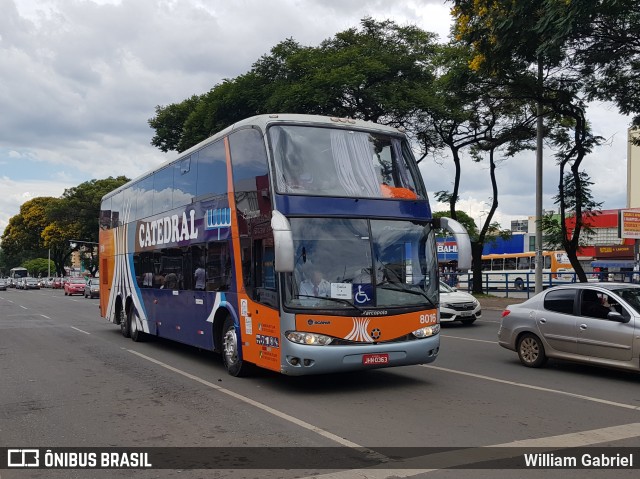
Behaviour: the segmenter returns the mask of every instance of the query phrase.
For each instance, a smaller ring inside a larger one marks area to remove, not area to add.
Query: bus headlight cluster
[[[332,338],[328,336],[323,335],[314,333],[293,331],[287,331],[286,334],[287,339],[295,343],[307,345],[316,345],[323,346],[328,345],[332,342]]]
[[[412,332],[413,335],[417,338],[425,338],[436,335],[440,332],[440,327],[439,323],[434,325],[422,328],[419,329]]]

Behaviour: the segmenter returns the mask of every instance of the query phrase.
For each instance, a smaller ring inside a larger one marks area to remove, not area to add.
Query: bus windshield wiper
[[[365,312],[353,302],[346,299],[340,298],[324,297],[309,295],[298,295],[298,298],[309,298],[332,301],[346,304],[357,310],[362,316]]]
[[[437,308],[436,304],[435,304],[423,290],[417,290],[411,289],[401,286],[402,283],[384,283],[386,284],[381,284],[377,286],[378,288],[396,291],[400,291],[405,292],[409,294],[418,295],[424,297],[429,303],[432,307]]]

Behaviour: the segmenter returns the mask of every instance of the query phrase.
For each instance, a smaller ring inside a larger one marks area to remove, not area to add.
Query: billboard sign
[[[640,210],[620,210],[620,237],[623,238],[640,239]]]

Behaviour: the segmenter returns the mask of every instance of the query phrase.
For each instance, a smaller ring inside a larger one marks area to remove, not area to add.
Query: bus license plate
[[[380,365],[389,363],[389,355],[385,353],[383,354],[367,354],[363,355],[362,360],[362,365]]]

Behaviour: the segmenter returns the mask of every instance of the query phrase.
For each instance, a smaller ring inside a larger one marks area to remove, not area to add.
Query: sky
[[[38,196],[61,196],[64,190],[89,180],[122,175],[133,178],[176,156],[175,152],[164,153],[149,144],[155,132],[146,123],[155,113],[155,106],[179,102],[195,94],[205,93],[224,79],[230,79],[247,72],[253,63],[278,43],[290,37],[305,46],[315,46],[339,32],[358,26],[364,16],[380,20],[391,19],[402,25],[412,24],[439,35],[440,41],[446,42],[451,24],[450,5],[438,0],[195,0],[0,0],[0,236],[23,202]],[[595,184],[591,191],[605,209],[626,208],[627,117],[620,116],[611,104],[593,104],[587,114],[595,132],[608,140],[582,162]],[[495,219],[508,229],[512,220],[535,215],[535,151],[501,163],[497,171],[500,204]],[[485,219],[491,194],[487,164],[474,164],[464,157],[459,207],[479,223]],[[453,189],[454,169],[447,157],[430,156],[421,161],[422,174],[435,211],[448,209],[433,198],[434,191]],[[559,182],[557,166],[551,154],[546,151],[543,187],[544,209],[554,209],[553,199]]]

